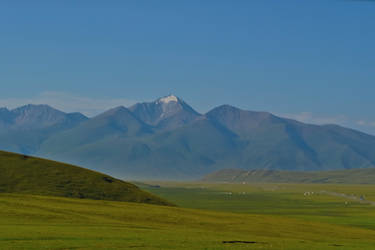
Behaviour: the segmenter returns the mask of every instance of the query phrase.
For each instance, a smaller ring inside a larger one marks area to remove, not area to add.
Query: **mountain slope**
[[[223,105],[214,109],[203,116],[198,116],[186,123],[164,129],[160,129],[157,122],[152,124],[151,117],[137,115],[124,108],[121,110],[126,114],[116,126],[112,126],[113,123],[103,122],[100,126],[96,126],[100,117],[110,118],[116,109],[112,110],[81,124],[74,128],[50,137],[41,147],[37,153],[42,156],[81,165],[118,176],[125,176],[133,178],[179,179],[196,178],[213,171],[230,167],[246,169],[260,169],[303,170],[307,171],[320,170],[360,168],[375,167],[375,137],[352,130],[332,125],[320,126],[301,123],[296,121],[275,116],[269,113],[246,111],[227,105]],[[164,97],[175,106],[175,97]],[[169,116],[178,119],[180,111]],[[128,123],[134,125],[134,129],[127,130]],[[112,131],[102,137],[104,131]],[[169,120],[158,121],[159,117],[152,121],[164,122]],[[141,118],[146,121],[142,123]]]
[[[206,114],[206,117],[212,121],[225,127],[242,137],[250,137],[257,133],[256,129],[262,128],[265,124],[273,124],[280,123],[281,119],[267,112],[263,112],[245,111],[229,105],[222,105],[213,109]]]
[[[141,120],[150,125],[162,129],[174,129],[187,124],[195,120],[201,115],[179,98],[173,95],[170,95],[159,99],[153,102],[139,103],[134,105],[129,108],[134,114],[137,117]]]
[[[351,168],[363,168],[375,166],[375,137],[353,130],[331,125],[322,126],[306,124],[292,120],[278,117],[268,113],[246,111],[226,105],[214,109],[206,114],[209,119],[235,133],[241,140],[243,144],[241,159],[238,160],[236,167],[251,169],[257,168],[293,170],[321,170]]]
[[[27,105],[13,110],[12,109],[11,113],[13,117],[12,122],[10,126],[11,129],[22,129],[26,130],[39,129],[56,126],[54,127],[61,126],[68,127],[75,124],[83,121],[88,119],[80,113],[74,113],[68,114],[61,111],[55,109],[47,105]]]
[[[90,134],[89,138],[93,138],[101,132],[97,129],[87,129],[85,122],[78,127],[65,132],[51,138],[44,143],[39,153],[45,157],[56,159],[62,161],[67,161],[74,164],[88,166],[93,169],[106,172],[118,176],[126,176],[132,178],[158,178],[162,179],[196,177],[200,176],[202,172],[214,171],[216,162],[221,160],[226,155],[233,151],[235,144],[233,136],[230,132],[225,131],[221,128],[216,128],[208,119],[201,119],[193,122],[188,126],[181,127],[174,130],[155,133],[149,133],[130,137],[118,135],[104,138],[100,138],[84,143],[80,140],[80,130],[84,135],[85,131]]]
[[[67,146],[72,148],[82,146],[108,138],[125,137],[135,137],[150,133],[152,132],[151,128],[138,119],[125,107],[118,107],[107,111],[93,118],[86,121],[71,129],[51,137],[44,143],[43,147],[51,149],[58,148],[62,149]]]
[[[0,192],[7,193],[19,193],[83,198],[107,200],[141,202],[146,203],[167,205],[169,203],[162,199],[141,190],[136,186],[100,173],[74,166],[47,160],[16,154],[0,151]]]
[[[72,128],[89,119],[80,113],[65,113],[55,109],[47,105],[27,105],[9,111],[8,109],[4,108],[0,109],[0,149],[10,151],[28,154],[34,154],[39,148],[40,144],[50,136],[59,132]]]
[[[125,168],[127,164],[127,156],[132,157],[132,152],[142,150],[143,143],[137,143],[138,139],[153,134],[152,128],[138,119],[125,107],[117,107],[95,117],[71,129],[52,136],[43,143],[37,154],[41,156],[79,165],[83,165],[99,171],[114,174],[119,174],[113,170],[119,167]]]
[[[5,129],[9,127],[13,117],[12,113],[6,108],[0,108],[0,129],[4,130]]]
[[[322,183],[333,183],[356,184],[375,184],[375,168],[369,168],[367,169],[335,170],[336,171],[315,171],[311,172],[301,171],[290,171],[270,170],[260,169],[252,170],[230,169],[225,169],[214,172],[207,175],[202,179],[203,181],[212,182],[249,183]]]

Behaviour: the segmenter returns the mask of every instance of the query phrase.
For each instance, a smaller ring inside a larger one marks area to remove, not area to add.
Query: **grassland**
[[[334,223],[316,222],[279,215],[223,212],[123,202],[88,200],[56,197],[10,194],[0,194],[0,249],[128,249],[132,248],[147,249],[303,249],[371,249],[375,244],[375,230],[358,226],[338,225]],[[246,241],[248,243],[225,243],[223,242]]]
[[[375,186],[361,185],[264,184],[256,185],[158,182],[142,185],[146,189],[175,203],[181,207],[161,206],[137,203],[82,199],[0,193],[0,249],[7,249],[152,249],[334,249],[372,249],[375,244],[375,206],[322,192],[327,191],[365,196],[369,200],[375,198]],[[303,195],[308,191],[311,195]]]
[[[273,183],[233,184],[198,182],[161,182],[137,183],[144,191],[132,184],[92,171],[69,165],[21,155],[0,152],[0,249],[182,249],[375,249],[375,185],[306,184],[281,184]],[[159,206],[173,204],[178,206]]]
[[[375,184],[375,168],[364,168],[362,169],[332,170],[330,171],[289,171],[277,170],[257,169],[253,170],[231,169],[225,169],[214,172],[207,175],[203,178],[204,181],[211,182],[241,183],[248,183],[319,183],[352,184]]]
[[[208,210],[213,211],[232,212],[244,214],[254,214],[272,216],[279,216],[283,218],[288,218],[347,227],[375,230],[375,208],[374,203],[370,204],[371,201],[375,201],[375,185],[369,185],[317,184],[241,184],[189,183],[167,182],[154,182],[147,185],[142,185],[143,188],[173,202],[178,205],[183,207]],[[363,196],[363,200],[359,199]]]

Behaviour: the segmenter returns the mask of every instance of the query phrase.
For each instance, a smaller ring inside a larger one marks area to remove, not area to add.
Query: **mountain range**
[[[64,113],[46,105],[29,105],[12,110],[4,108],[0,109],[0,149],[15,152],[34,155],[79,165],[119,177],[130,179],[152,178],[157,179],[186,179],[197,178],[210,172],[226,168],[255,169],[269,169],[311,171],[362,168],[375,167],[375,137],[361,132],[335,125],[312,125],[276,116],[267,112],[245,111],[229,105],[218,106],[205,114],[199,113],[181,99],[173,95],[169,95],[150,102],[136,104],[128,108],[122,106],[111,109],[90,119],[79,113]]]

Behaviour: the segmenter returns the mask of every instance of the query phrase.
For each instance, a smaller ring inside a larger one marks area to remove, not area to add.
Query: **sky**
[[[375,135],[375,1],[335,0],[235,0],[205,0],[155,1],[149,0],[119,1],[109,0],[21,1],[0,0],[0,105],[12,108],[29,103],[49,104],[66,112],[79,111],[92,116],[112,107],[121,105],[128,106],[136,102],[153,100],[172,93],[182,98],[198,111],[203,113],[218,105],[229,104],[247,110],[264,111],[310,123],[320,124],[335,123],[364,131]]]

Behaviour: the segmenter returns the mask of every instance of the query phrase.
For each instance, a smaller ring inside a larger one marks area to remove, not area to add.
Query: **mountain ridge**
[[[6,108],[0,109],[0,149],[7,151],[29,154],[33,154],[39,150],[41,144],[50,136],[76,126],[89,119],[81,113],[66,113],[44,104],[40,105],[29,104],[10,110]]]
[[[138,103],[128,108],[133,112],[135,116],[149,125],[161,129],[174,129],[181,126],[185,125],[193,121],[201,115],[190,106],[181,99],[173,95],[168,96],[162,97],[152,102],[148,102]]]
[[[66,122],[74,122],[74,120],[78,122],[89,119],[82,114],[78,112],[70,113],[66,113],[51,107],[51,106],[44,104],[35,105],[33,104],[29,104],[10,110],[6,108],[0,108],[0,114],[1,118],[6,121],[9,125],[8,129],[30,129],[43,128],[55,125]]]
[[[5,129],[0,129],[0,148],[15,152],[26,153],[83,166],[113,175],[135,179],[148,178],[171,179],[196,178],[213,171],[225,168],[297,170],[305,171],[362,168],[375,167],[375,137],[361,132],[336,125],[314,125],[276,116],[268,112],[247,111],[228,105],[221,105],[204,114],[200,114],[179,98],[173,95],[169,95],[150,102],[136,104],[128,108],[121,106],[106,111],[94,117],[80,120],[75,124],[59,128],[52,126],[31,131],[15,130],[14,135]],[[74,116],[53,110],[51,114],[57,113],[52,120],[49,115],[42,116],[48,120],[44,123],[59,121],[60,114]],[[0,127],[7,114],[7,109],[0,109]],[[47,107],[39,106],[42,110]]]

